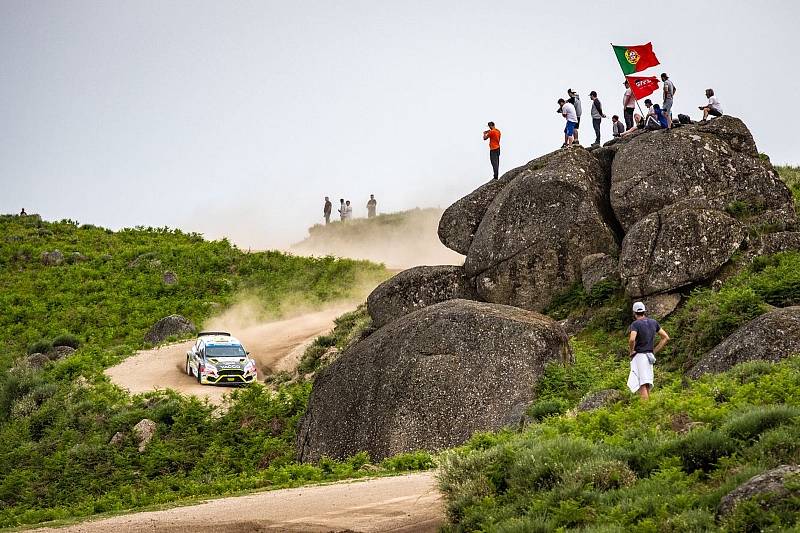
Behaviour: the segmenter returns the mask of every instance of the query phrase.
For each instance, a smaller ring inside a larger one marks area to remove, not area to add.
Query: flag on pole
[[[658,79],[654,76],[646,77],[630,76],[626,76],[634,97],[638,100],[640,100],[648,96],[659,89],[659,85]]]
[[[625,75],[635,73],[660,64],[652,49],[652,42],[647,44],[634,46],[622,46],[612,45],[621,68]]]

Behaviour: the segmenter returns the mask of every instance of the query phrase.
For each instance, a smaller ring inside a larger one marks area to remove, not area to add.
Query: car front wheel
[[[187,375],[191,376],[193,375],[190,363],[190,360],[187,356],[186,363],[186,371]]]

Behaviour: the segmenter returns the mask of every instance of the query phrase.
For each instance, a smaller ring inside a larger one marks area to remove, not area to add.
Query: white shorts
[[[642,385],[649,385],[648,389],[652,389],[654,375],[653,370],[653,366],[649,361],[647,353],[638,353],[631,359],[630,366],[630,371],[627,384],[632,393],[636,393]]]

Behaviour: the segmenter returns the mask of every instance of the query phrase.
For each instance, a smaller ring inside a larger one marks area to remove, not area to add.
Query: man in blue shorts
[[[565,136],[565,141],[562,148],[571,146],[573,142],[575,131],[578,121],[577,114],[574,106],[562,98],[558,100],[559,108],[557,112],[561,114],[566,120],[566,126],[564,130]]]
[[[629,338],[630,370],[627,385],[633,394],[638,392],[642,400],[649,400],[649,392],[653,385],[653,365],[655,361],[655,355],[661,351],[670,339],[668,335],[656,320],[647,317],[644,302],[636,302],[632,305],[635,319],[628,329]],[[660,338],[658,345],[654,346],[654,341],[657,333]]]

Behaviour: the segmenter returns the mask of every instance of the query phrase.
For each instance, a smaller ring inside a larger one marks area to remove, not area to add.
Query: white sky
[[[588,92],[596,89],[608,115],[621,112],[622,77],[609,43],[632,45],[651,41],[662,65],[645,73],[668,72],[678,88],[673,111],[697,116],[705,88],[713,86],[725,111],[746,120],[760,148],[776,163],[800,164],[800,145],[794,125],[800,88],[798,32],[800,1],[660,1],[656,2],[418,1],[128,1],[0,0],[0,212],[18,212],[22,206],[49,219],[70,218],[114,228],[138,225],[182,227],[214,237],[228,235],[245,247],[280,246],[302,239],[308,226],[321,220],[322,196],[352,199],[356,216],[365,216],[368,194],[375,193],[381,211],[449,204],[490,177],[488,150],[480,135],[489,119],[502,131],[501,173],[561,145],[563,124],[554,102],[571,86],[581,94],[588,119],[581,129],[584,144],[592,141]],[[604,140],[610,136],[610,119],[604,122]]]

